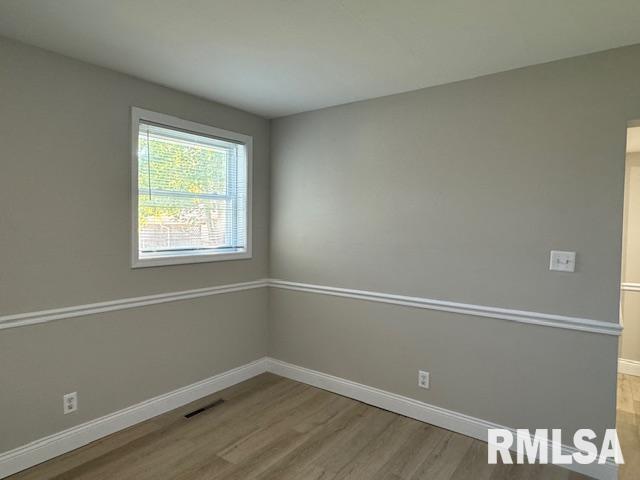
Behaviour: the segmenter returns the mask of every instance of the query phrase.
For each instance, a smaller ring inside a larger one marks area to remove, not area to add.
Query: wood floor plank
[[[190,453],[186,453],[173,468],[169,467],[164,470],[172,472],[171,480],[210,480],[215,475],[221,475],[231,471],[234,465],[221,458],[214,453],[203,450],[197,450]],[[155,478],[164,478],[160,475]]]
[[[355,403],[347,406],[343,411],[315,429],[308,432],[309,437],[307,441],[288,455],[278,464],[267,470],[261,478],[265,480],[275,480],[298,479],[301,470],[313,464],[313,460],[323,454],[326,450],[334,447],[337,443],[346,447],[341,441],[349,437],[349,433],[363,421],[364,414],[369,407],[363,404]]]
[[[292,430],[288,430],[265,445],[257,451],[245,461],[238,464],[229,472],[225,472],[221,475],[215,475],[211,477],[211,480],[223,479],[228,480],[245,480],[258,478],[263,472],[279,462],[306,441],[310,434],[305,434]]]
[[[334,480],[363,480],[372,478],[398,451],[408,439],[418,431],[420,427],[419,423],[405,417],[396,415],[386,429],[356,455],[335,475]]]
[[[192,418],[198,420],[189,422],[182,433],[185,437],[200,445],[206,445],[210,450],[218,452],[247,435],[260,429],[259,418],[262,413],[284,401],[288,396],[295,395],[306,390],[307,386],[292,384],[277,385],[268,392],[258,391],[241,405],[233,405],[231,401]]]
[[[451,475],[450,480],[465,480],[471,478],[475,480],[489,480],[494,470],[498,466],[487,463],[488,454],[488,445],[482,442],[473,442],[471,446],[462,459],[458,466]]]
[[[313,413],[295,425],[294,429],[299,432],[304,433],[316,430],[331,421],[335,417],[341,414],[344,410],[353,405],[353,401],[345,397],[339,396],[334,394],[330,394],[330,401],[324,408]]]
[[[418,430],[411,435],[372,478],[375,480],[383,480],[391,478],[405,480],[411,478],[421,465],[424,459],[444,438],[448,433],[448,431],[426,424],[420,424]]]
[[[620,468],[619,480],[637,480],[640,476],[640,377],[633,376],[625,374],[618,374],[618,409],[616,419],[616,426],[625,462]]]
[[[630,386],[631,393],[633,398],[634,402],[640,402],[640,377],[629,375],[624,375],[625,378]]]
[[[629,413],[634,413],[633,395],[632,384],[633,382],[629,375],[619,374],[618,377],[618,388],[617,409]]]
[[[79,480],[106,480],[119,477],[126,478],[134,478],[138,480],[151,480],[168,471],[175,471],[176,467],[191,449],[192,444],[184,439],[171,442],[166,442],[161,445],[157,442],[151,443],[144,448],[132,451],[106,462],[102,462],[98,465],[94,464],[91,468],[79,468],[69,473],[73,478]],[[160,457],[163,462],[157,462]]]
[[[445,436],[427,456],[416,472],[409,478],[412,480],[421,480],[425,479],[434,480],[449,480],[462,461],[471,447],[474,440],[472,438],[457,434],[449,431]]]
[[[101,457],[124,445],[129,445],[130,443],[156,431],[160,426],[154,422],[145,422],[119,432],[115,435],[111,435],[85,446],[36,466],[10,477],[13,480],[46,480],[55,478],[91,461]]]
[[[394,419],[396,415],[390,412],[373,407],[368,406],[362,417],[361,421],[353,424],[350,430],[345,430],[342,434],[340,439],[333,444],[330,448],[326,448],[321,455],[317,456],[312,462],[316,466],[320,467],[329,474],[334,475],[347,465],[354,458],[373,441],[384,432]]]
[[[261,428],[240,439],[223,449],[218,454],[227,461],[238,464],[269,443],[272,439],[292,430],[295,425],[328,405],[331,400],[331,395],[327,392],[309,389],[305,395],[292,401],[285,402],[278,411],[278,416],[272,417],[272,422],[263,422]]]

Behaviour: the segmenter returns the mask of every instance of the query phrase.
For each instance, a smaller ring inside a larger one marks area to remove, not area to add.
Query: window
[[[133,244],[132,267],[139,267],[251,258],[250,198],[252,137],[191,122],[134,107],[132,111],[133,147]]]

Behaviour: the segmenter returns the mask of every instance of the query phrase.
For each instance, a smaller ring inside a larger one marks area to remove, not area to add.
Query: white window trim
[[[222,129],[135,107],[131,108],[131,217],[132,230],[131,241],[131,268],[137,268],[234,260],[252,258],[252,178],[253,137],[243,134]],[[166,126],[227,140],[232,140],[245,145],[247,157],[247,205],[246,209],[247,219],[246,229],[247,237],[247,243],[245,252],[188,254],[168,256],[164,258],[139,258],[138,239],[138,145],[139,125],[140,121],[147,121]]]

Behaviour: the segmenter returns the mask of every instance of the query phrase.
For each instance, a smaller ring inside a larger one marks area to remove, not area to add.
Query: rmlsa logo
[[[554,464],[559,465],[576,463],[581,464],[606,464],[608,459],[612,459],[616,464],[622,464],[624,461],[615,429],[607,429],[598,451],[597,436],[592,429],[581,429],[576,431],[573,437],[573,443],[576,450],[572,453],[563,452],[562,429],[552,429],[552,436],[549,440],[549,429],[536,429],[532,435],[528,429],[516,429],[515,444],[512,431],[504,429],[488,429],[488,464],[497,464],[498,453],[504,464],[513,464],[511,449],[516,451],[516,463],[520,464],[527,463]]]

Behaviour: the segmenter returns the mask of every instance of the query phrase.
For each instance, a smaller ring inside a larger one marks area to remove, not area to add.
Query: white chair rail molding
[[[481,317],[486,317],[522,323],[617,336],[621,334],[621,326],[611,322],[567,316],[517,310],[407,296],[385,293],[316,285],[267,278],[258,280],[233,284],[130,298],[31,312],[0,316],[0,329],[12,328],[104,312],[134,308],[149,305],[266,287],[325,295],[343,297],[358,300],[383,303],[420,309],[435,310]]]

